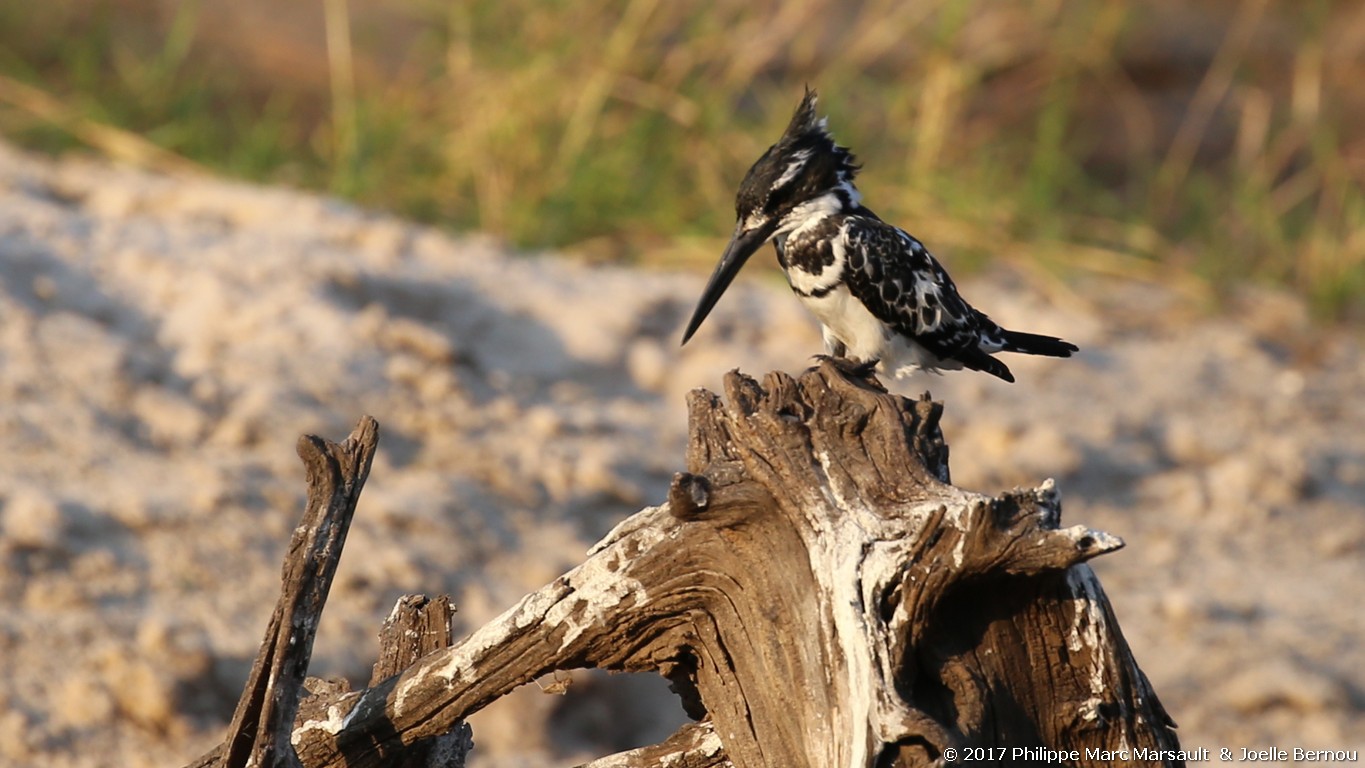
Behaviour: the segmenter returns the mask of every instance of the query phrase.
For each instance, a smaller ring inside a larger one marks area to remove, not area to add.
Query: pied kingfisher
[[[947,272],[916,238],[887,223],[863,205],[853,180],[860,167],[848,149],[837,145],[828,132],[827,119],[816,117],[816,93],[808,89],[783,136],[752,166],[739,188],[736,201],[737,227],[703,293],[682,340],[687,343],[750,256],[771,239],[790,286],[821,323],[828,354],[857,359],[900,377],[919,370],[936,371],[966,368],[986,372],[1010,382],[1015,381],[1007,366],[991,355],[1003,351],[1068,358],[1079,347],[1055,337],[1006,330],[962,299]]]

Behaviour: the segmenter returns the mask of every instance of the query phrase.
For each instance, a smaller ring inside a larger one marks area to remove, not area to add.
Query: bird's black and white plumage
[[[740,187],[736,200],[737,226],[685,332],[683,343],[690,339],[747,259],[765,242],[772,240],[791,288],[822,324],[827,351],[836,356],[877,362],[880,369],[901,377],[919,370],[933,371],[969,368],[1014,381],[1011,371],[992,354],[1002,351],[1068,357],[1079,348],[1058,338],[1004,329],[963,300],[946,271],[915,237],[883,221],[863,204],[853,182],[859,168],[852,153],[834,142],[823,118],[816,118],[816,94],[809,89],[782,137],[752,166]]]

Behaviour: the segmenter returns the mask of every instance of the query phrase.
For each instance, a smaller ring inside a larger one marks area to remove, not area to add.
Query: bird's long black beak
[[[764,244],[774,231],[773,225],[765,225],[745,232],[742,220],[737,226],[714,272],[706,286],[683,335],[682,344],[686,344],[708,315],[724,292],[729,286],[743,265]]]

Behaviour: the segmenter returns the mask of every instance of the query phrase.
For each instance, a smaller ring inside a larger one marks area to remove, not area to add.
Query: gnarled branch
[[[660,672],[671,679],[689,713],[706,722],[686,727],[666,744],[598,760],[601,766],[658,764],[666,752],[687,765],[784,766],[926,765],[943,758],[947,748],[974,745],[1176,749],[1171,723],[1129,652],[1098,582],[1084,561],[1123,546],[1115,537],[1079,526],[1060,528],[1060,499],[1051,484],[991,497],[948,486],[947,449],[939,430],[939,404],[906,400],[830,360],[797,378],[774,372],[761,383],[734,372],[725,379],[725,399],[701,390],[691,394],[687,471],[677,475],[664,505],[643,510],[618,526],[575,568],[446,651],[431,655],[366,691],[338,696],[332,717],[293,734],[304,766],[381,765],[418,739],[435,736],[513,689],[551,671],[581,667]]]

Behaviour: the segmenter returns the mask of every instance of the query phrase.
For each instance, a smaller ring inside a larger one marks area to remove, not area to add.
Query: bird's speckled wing
[[[847,261],[847,284],[850,292],[864,304],[873,315],[889,325],[897,332],[913,339],[940,357],[949,358],[968,348],[974,348],[979,340],[978,314],[962,299],[949,275],[920,242],[905,232],[882,221],[861,216],[849,216],[843,222],[841,238]]]
[[[947,272],[918,240],[907,233],[872,216],[852,215],[844,220],[841,235],[848,269],[847,284],[850,291],[873,315],[940,358],[955,360],[972,369],[986,371],[1012,381],[1006,366],[988,354],[982,347],[1000,349],[999,326],[962,299]]]

